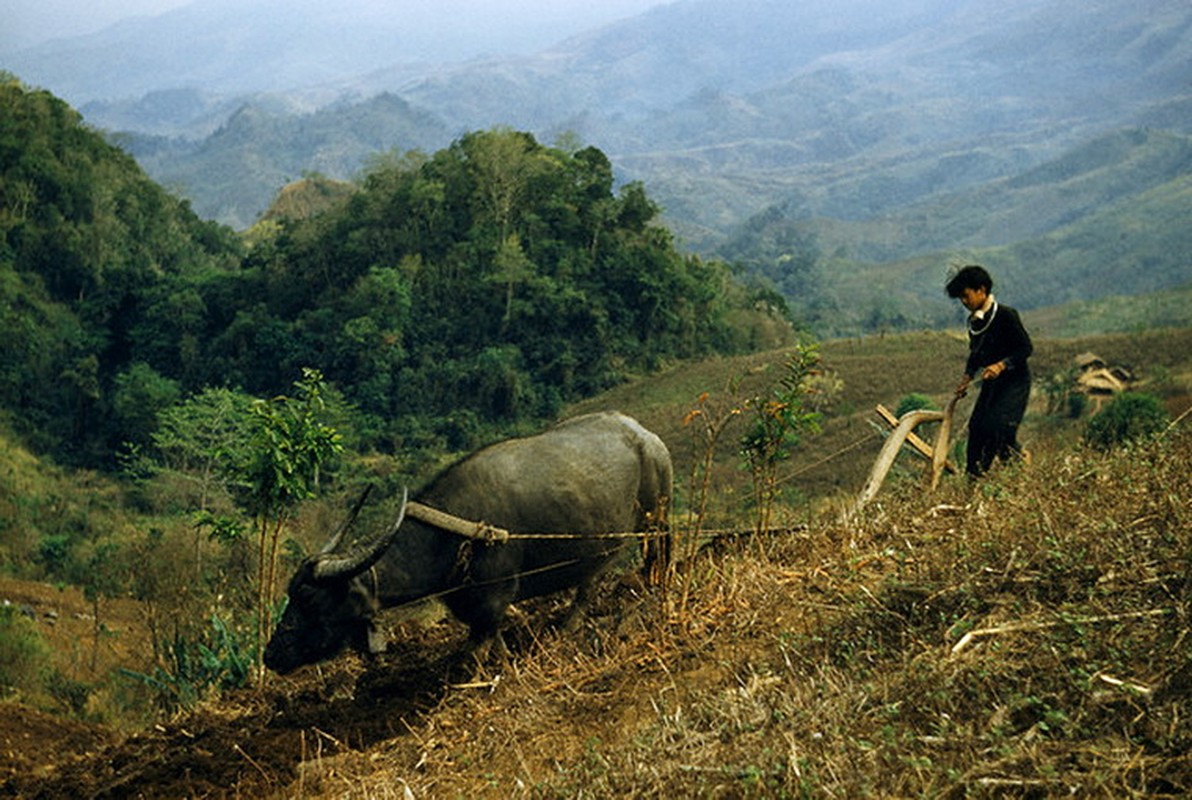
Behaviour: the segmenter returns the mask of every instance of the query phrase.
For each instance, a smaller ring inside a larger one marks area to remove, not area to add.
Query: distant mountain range
[[[751,229],[758,238],[769,241],[786,228],[798,231],[824,254],[818,302],[827,312],[809,315],[821,332],[849,333],[872,327],[874,318],[884,318],[891,328],[938,327],[957,320],[958,307],[944,304],[942,286],[946,269],[959,263],[983,262],[997,275],[998,290],[1021,308],[1032,309],[1128,295],[1153,294],[1152,307],[1168,310],[1139,317],[1071,320],[1071,329],[1083,332],[1125,330],[1141,324],[1192,324],[1192,307],[1159,296],[1181,286],[1185,298],[1192,292],[1192,263],[1186,255],[1192,243],[1192,136],[1156,130],[1129,129],[1108,133],[1033,169],[925,200],[866,221],[779,218]],[[780,286],[786,276],[769,271]]]
[[[264,27],[232,6],[211,0],[212,16],[200,20],[177,12],[107,32],[106,37],[42,53],[72,65],[68,82],[93,96],[104,86],[108,96],[80,105],[89,122],[123,134],[121,141],[156,179],[190,197],[200,213],[243,228],[254,221],[283,184],[310,170],[345,179],[376,152],[443,147],[466,130],[504,125],[531,131],[548,144],[565,134],[606,151],[622,180],[642,180],[686,246],[712,253],[754,216],[775,208],[857,259],[892,263],[954,248],[1010,247],[1021,238],[1047,236],[1140,190],[1138,181],[1100,184],[1092,197],[1063,170],[1087,160],[1092,143],[1119,132],[1161,130],[1181,139],[1192,133],[1192,5],[1183,0],[822,0],[680,0],[559,43],[534,55],[457,62],[396,59],[391,66],[353,74],[350,62],[358,53],[386,47],[394,28],[383,14],[326,29],[320,42],[306,44],[283,24]],[[184,46],[191,30],[231,43],[237,30],[249,30],[251,44],[213,62],[193,62]],[[1192,219],[1192,196],[1172,190],[1164,195],[1174,218]],[[1158,159],[1161,182],[1189,175],[1187,158]],[[1186,256],[1173,254],[1163,283],[1192,280]],[[966,203],[965,224],[936,222],[956,201]],[[310,72],[311,55],[337,66],[320,80]],[[136,56],[112,62],[113,48]],[[1109,280],[1105,289],[1128,289]]]
[[[48,88],[76,106],[95,100],[131,99],[160,89],[195,88],[224,95],[272,91],[302,91],[356,78],[380,67],[400,64],[429,65],[456,62],[483,55],[495,56],[536,51],[569,34],[632,15],[662,0],[604,0],[600,3],[580,4],[550,0],[518,0],[514,8],[503,8],[489,0],[338,0],[191,0],[154,16],[130,16],[98,33],[55,39],[21,47],[19,30],[10,38],[0,31],[0,64],[34,84]]]

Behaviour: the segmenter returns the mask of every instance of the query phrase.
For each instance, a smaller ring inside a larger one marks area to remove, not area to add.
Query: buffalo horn
[[[395,539],[404,518],[408,496],[408,490],[403,493],[403,499],[396,520],[386,532],[371,542],[361,543],[344,554],[322,553],[316,558],[313,572],[315,580],[336,579],[349,579],[371,568],[382,556]]]
[[[361,496],[356,502],[343,522],[320,552],[322,554],[326,554],[334,552],[339,546],[344,535],[356,519],[360,512],[373,487],[370,483],[365,489]]]

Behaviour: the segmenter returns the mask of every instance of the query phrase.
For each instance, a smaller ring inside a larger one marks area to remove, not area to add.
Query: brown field
[[[788,466],[798,493],[783,510],[789,528],[779,535],[715,540],[677,564],[666,590],[644,590],[627,576],[609,579],[581,632],[564,637],[550,626],[562,607],[554,600],[528,605],[526,622],[510,634],[514,659],[473,672],[458,657],[463,628],[434,615],[392,620],[393,651],[371,665],[351,656],[203,702],[196,709],[131,730],[0,703],[0,797],[216,798],[1011,797],[1178,797],[1192,795],[1192,497],[1192,436],[1186,417],[1158,442],[1102,455],[1079,447],[1074,432],[1031,410],[1025,437],[1034,462],[1004,468],[978,487],[950,477],[934,495],[922,492],[920,463],[908,457],[863,517],[845,524],[836,512],[860,487],[881,441],[870,421],[874,402],[893,407],[910,391],[945,399],[963,360],[963,342],[943,334],[918,334],[879,341],[826,343],[823,367],[839,374],[847,388],[821,437],[809,440]],[[82,681],[124,665],[142,669],[147,649],[143,611],[130,601],[110,604],[98,639],[90,606],[77,591],[0,579],[0,598],[32,609],[62,671]],[[681,482],[698,448],[680,422],[702,391],[726,409],[728,375],[744,375],[745,393],[772,374],[777,353],[745,359],[680,367],[662,379],[625,387],[579,410],[611,405],[633,413],[668,440]],[[1174,417],[1192,405],[1192,331],[1038,343],[1036,378],[1066,369],[1073,355],[1088,348],[1161,382]],[[717,467],[715,516],[740,523],[744,477],[728,452]]]

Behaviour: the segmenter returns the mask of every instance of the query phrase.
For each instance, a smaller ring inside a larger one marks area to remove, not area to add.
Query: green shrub
[[[193,639],[179,633],[164,647],[167,665],[156,667],[151,675],[121,668],[121,674],[139,681],[157,692],[159,705],[168,712],[190,707],[213,691],[240,687],[246,684],[250,674],[253,648],[249,640],[217,616],[211,616],[209,629]]]
[[[77,718],[83,718],[94,687],[84,682],[73,679],[54,670],[47,677],[45,682],[48,694],[69,714]]]
[[[900,399],[895,411],[895,416],[900,418],[905,414],[915,410],[939,410],[937,405],[931,398],[924,394],[918,393],[911,393],[904,396]]]
[[[1083,416],[1089,405],[1087,395],[1077,392],[1072,392],[1067,395],[1067,416],[1071,419],[1078,419]]]
[[[1159,399],[1149,394],[1127,392],[1119,395],[1090,419],[1084,434],[1085,442],[1099,449],[1108,450],[1118,445],[1150,436],[1163,430],[1169,421],[1169,416]]]
[[[0,608],[0,698],[15,693],[27,694],[39,692],[42,688],[49,666],[49,650],[35,623],[24,615],[17,606],[3,604]]]
[[[71,561],[74,541],[69,534],[50,534],[42,537],[38,545],[38,549],[35,559],[44,569],[47,576],[61,579],[66,576],[69,565]]]

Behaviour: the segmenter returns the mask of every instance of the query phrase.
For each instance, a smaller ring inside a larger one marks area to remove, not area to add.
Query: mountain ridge
[[[1088,213],[1092,200],[1078,190],[1041,192],[1039,201],[1015,186],[1040,168],[1052,169],[1106,137],[1155,127],[1179,137],[1192,134],[1192,8],[1176,0],[1092,0],[1075,13],[1062,0],[1010,0],[993,8],[974,0],[784,4],[775,0],[681,0],[558,42],[533,54],[430,65],[392,64],[360,76],[290,92],[245,94],[240,101],[198,90],[161,90],[136,102],[89,103],[83,110],[92,123],[113,130],[145,129],[123,140],[154,178],[189,195],[199,212],[241,228],[251,225],[284,183],[309,170],[348,180],[376,152],[440,148],[469,130],[505,126],[530,132],[541,140],[589,142],[608,154],[620,182],[641,181],[664,209],[666,222],[691,251],[715,252],[751,219],[777,207],[790,219],[820,220],[820,229],[853,237],[845,247],[854,257],[894,264],[929,254],[1011,247],[1014,235],[1033,241]],[[227,134],[231,114],[247,107],[269,112],[268,141],[235,141]],[[1140,187],[1098,186],[1098,202],[1108,207],[1127,201]],[[407,104],[402,114],[382,110],[374,99],[384,90]],[[963,223],[945,209],[960,201],[987,224]],[[1178,212],[1192,215],[1192,206],[1181,191],[1165,193]],[[913,219],[929,213],[960,227],[926,226]],[[1173,179],[1188,172],[1186,159],[1167,164]],[[901,223],[908,227],[894,238],[887,230]],[[1167,265],[1162,274],[1178,275],[1178,265]]]
[[[730,226],[774,202],[806,204],[809,213],[855,219],[879,214],[925,196],[905,174],[936,170],[937,192],[955,190],[1040,163],[1109,129],[1155,121],[1178,130],[1189,131],[1187,75],[1192,74],[1192,14],[1175,2],[1152,0],[1139,9],[1116,0],[1100,0],[1075,17],[1053,0],[1017,0],[993,12],[970,2],[951,5],[924,0],[902,8],[901,22],[842,41],[840,31],[873,3],[855,0],[820,25],[790,35],[789,48],[766,47],[749,36],[780,13],[787,25],[772,24],[774,39],[812,13],[769,0],[752,0],[744,10],[717,0],[687,0],[571,38],[534,55],[443,65],[420,72],[409,65],[375,71],[336,89],[360,100],[386,88],[438,120],[447,137],[498,124],[531,131],[548,140],[568,131],[610,153],[623,180],[642,180],[650,186],[694,247],[703,248]],[[728,67],[747,50],[744,43],[754,44],[753,61],[773,61],[765,73]],[[1062,23],[1072,40],[1050,41],[1035,28]],[[308,113],[322,101],[309,89],[304,102],[290,95],[296,114]],[[698,198],[715,197],[728,184],[733,196],[701,213]],[[263,209],[259,203],[230,221],[242,226]],[[104,108],[86,108],[90,117],[104,121]],[[131,121],[114,114],[105,128]],[[410,146],[395,135],[393,147]]]

